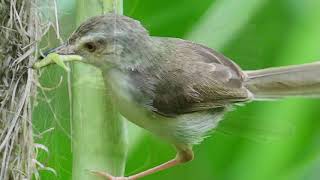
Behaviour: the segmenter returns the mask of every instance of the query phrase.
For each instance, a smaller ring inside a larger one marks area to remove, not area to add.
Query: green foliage
[[[178,37],[192,39],[217,49],[232,59],[244,69],[255,69],[281,65],[296,64],[314,61],[320,59],[319,43],[320,39],[319,33],[320,3],[314,0],[296,1],[289,0],[279,1],[255,0],[246,1],[214,0],[195,1],[191,0],[164,0],[160,1],[140,0],[124,0],[124,14],[139,19],[152,35]],[[318,109],[320,101],[315,99],[304,100],[298,99],[289,99],[280,101],[254,102],[238,108],[226,116],[220,127],[200,145],[195,147],[195,159],[190,163],[159,173],[143,178],[152,180],[169,179],[183,179],[187,180],[202,179],[206,180],[213,179],[226,180],[233,179],[259,180],[270,179],[282,180],[291,179],[318,179],[317,170],[319,166],[320,111]],[[40,161],[51,167],[55,168],[58,174],[57,178],[47,172],[42,173],[43,179],[70,179],[72,168],[72,154],[70,146],[69,104],[65,77],[57,88],[46,92],[53,109],[47,107],[48,102],[40,95],[38,107],[39,111],[35,111],[35,128],[38,132],[55,126],[55,131],[46,133],[38,142],[47,145],[50,151],[48,155],[43,154]],[[131,147],[125,174],[129,175],[159,164],[173,157],[175,153],[170,145],[147,132],[130,124],[129,132]],[[48,87],[55,87],[60,80],[60,76],[66,73],[58,67],[51,67],[42,74],[42,85]],[[60,20],[62,25],[74,24],[63,15]],[[52,111],[57,115],[54,119]]]

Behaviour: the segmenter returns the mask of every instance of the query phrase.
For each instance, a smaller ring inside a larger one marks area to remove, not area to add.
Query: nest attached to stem
[[[36,59],[37,50],[38,43],[43,33],[39,17],[39,9],[37,8],[38,0],[0,0],[0,91],[0,180],[13,180],[32,179],[33,174],[37,171],[36,151],[37,147],[33,141],[32,123],[31,120],[32,110],[31,99],[35,94],[35,90],[36,74],[28,66],[32,65]]]

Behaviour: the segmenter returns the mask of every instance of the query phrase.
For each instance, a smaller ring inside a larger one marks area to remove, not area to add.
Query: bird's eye
[[[88,42],[84,44],[84,47],[90,52],[94,52],[96,49],[96,45],[92,42]]]

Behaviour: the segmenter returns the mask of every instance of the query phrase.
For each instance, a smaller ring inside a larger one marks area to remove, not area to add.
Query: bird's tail
[[[249,71],[245,71],[248,76],[245,85],[253,95],[255,99],[272,99],[285,97],[290,96],[313,97],[320,97],[320,62],[313,63],[300,65],[288,66],[274,68],[270,68],[259,70]]]

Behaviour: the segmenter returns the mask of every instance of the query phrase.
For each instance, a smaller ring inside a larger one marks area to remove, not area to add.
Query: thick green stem
[[[101,73],[98,69],[81,63],[74,63],[72,69],[71,81],[72,107],[72,134],[73,140],[72,144],[73,154],[73,180],[93,180],[98,179],[88,171],[93,170],[104,171],[116,176],[123,176],[124,172],[127,148],[126,131],[125,125],[114,106],[111,103],[108,90],[105,86]],[[76,21],[78,25],[89,17],[96,15],[100,15],[107,12],[111,12],[122,13],[122,0],[94,0],[90,1],[84,0],[77,0]]]

